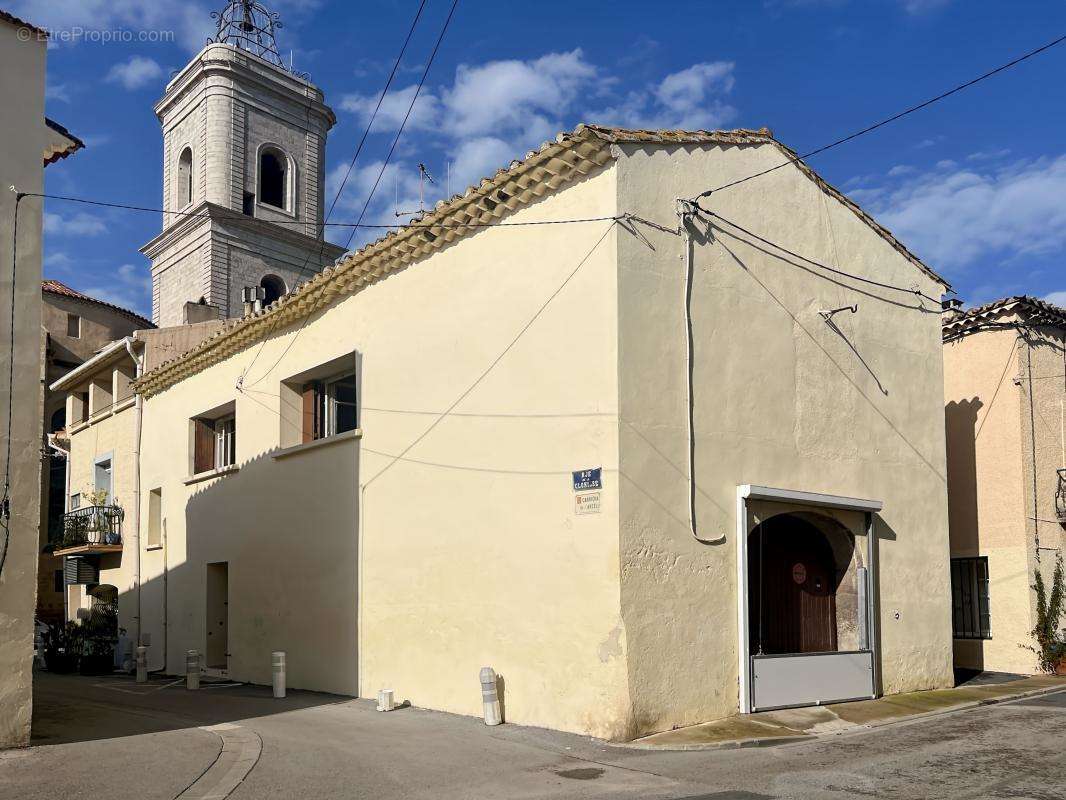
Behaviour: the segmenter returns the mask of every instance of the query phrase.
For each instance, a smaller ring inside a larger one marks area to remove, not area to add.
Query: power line
[[[446,33],[449,27],[459,0],[453,0],[451,7],[428,59],[406,113],[399,127],[373,186],[365,202],[361,212],[345,244],[346,251],[350,246],[355,232],[361,224],[371,201],[379,185],[380,181],[400,139]],[[288,344],[271,367],[248,386],[254,386],[273,370],[286,355],[302,332],[311,316],[307,316],[303,321]],[[244,379],[256,362],[265,345],[266,337],[261,338],[259,347],[248,366],[242,372],[236,386],[239,391],[243,389]],[[266,336],[270,335],[276,327],[281,317],[277,317]]]
[[[720,221],[756,240],[800,260],[833,274],[884,289],[913,295],[922,298],[940,306],[939,300],[923,293],[917,288],[903,287],[874,280],[833,267],[797,253],[777,243],[763,237],[714,212],[701,208],[702,213]]]
[[[350,222],[322,222],[319,227],[396,230],[401,228],[454,229],[567,224],[609,221],[615,217],[590,217],[558,220],[543,220],[481,223],[475,222],[448,223],[444,222],[426,223],[381,224]],[[205,219],[214,219],[261,223],[266,226],[277,225],[306,225],[306,221],[294,220],[267,220],[242,214],[219,215],[213,216],[209,213],[177,211],[122,203],[110,202],[78,197],[37,193],[26,193],[25,196],[56,200],[117,209],[164,214]]]
[[[923,109],[1011,68],[1065,41],[1065,35],[1026,53],[973,79],[968,81],[938,95],[830,143],[761,171],[705,191],[695,197],[694,202],[722,190],[733,187],[798,162],[822,153],[867,134],[909,115]]]
[[[345,249],[349,249],[357,227],[361,224],[363,219],[401,137],[433,63],[456,10],[459,0],[453,0],[450,10],[427,62],[404,117],[399,127],[373,186],[368,195],[358,219],[349,236],[345,245]]]

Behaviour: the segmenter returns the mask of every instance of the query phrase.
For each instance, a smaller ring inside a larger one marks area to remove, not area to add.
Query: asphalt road
[[[252,743],[257,751],[245,754],[248,773],[230,795],[234,800],[396,798],[639,798],[643,800],[764,800],[768,798],[1066,798],[1066,692],[801,743],[765,748],[710,752],[654,752],[625,749],[582,737],[511,725],[489,728],[475,719],[409,708],[380,715],[369,702],[299,691],[278,702],[262,687],[217,687],[193,693],[159,680],[140,688],[128,679],[40,675],[36,676],[35,743],[28,749],[0,753],[0,798],[25,800],[93,797],[172,800],[205,773],[221,752],[220,734],[203,728],[210,725]]]

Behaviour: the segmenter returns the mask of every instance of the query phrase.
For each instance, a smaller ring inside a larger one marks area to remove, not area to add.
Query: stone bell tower
[[[155,109],[163,134],[163,231],[141,249],[151,262],[153,322],[164,327],[214,317],[233,317],[242,314],[242,288],[259,287],[267,304],[334,261],[344,250],[322,239],[326,133],[336,121],[320,90],[307,79],[289,70],[278,55],[275,32],[282,24],[256,0],[231,0],[223,11],[212,15],[218,22],[218,33],[167,86]]]

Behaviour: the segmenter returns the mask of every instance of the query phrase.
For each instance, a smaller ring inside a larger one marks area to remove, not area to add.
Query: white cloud
[[[922,174],[890,187],[868,187],[851,195],[857,199],[860,195],[877,218],[935,268],[958,271],[984,257],[1005,259],[1049,254],[1066,247],[1066,206],[1061,202],[1066,193],[1066,159],[1065,155],[1016,162],[1006,167],[982,171],[971,167],[959,167],[952,162],[941,162],[933,172]]]
[[[953,0],[902,0],[902,6],[907,13],[914,15],[918,15],[928,13],[947,5]]]
[[[622,102],[594,114],[595,121],[607,124],[619,124],[631,127],[657,129],[712,129],[720,127],[734,119],[738,112],[723,99],[734,87],[734,63],[718,61],[699,63],[666,76],[660,83],[641,91],[630,92]]]
[[[67,271],[74,265],[74,260],[67,253],[60,251],[47,254],[43,260],[43,266],[47,268],[57,269],[63,271]]]
[[[496,61],[477,66],[459,65],[453,86],[443,93],[444,124],[453,136],[474,136],[541,127],[540,120],[551,118],[571,107],[583,90],[587,90],[598,74],[598,69],[585,60],[580,49],[562,53],[550,53],[531,61]]]
[[[917,169],[910,165],[896,165],[889,170],[887,174],[890,177],[896,177],[908,174],[914,173]]]
[[[164,75],[164,69],[154,59],[139,55],[134,55],[124,62],[114,64],[106,75],[105,80],[112,83],[118,83],[128,90],[135,90],[151,83],[156,82]]]
[[[41,27],[71,36],[70,32],[80,29],[87,31],[99,31],[124,29],[165,33],[191,52],[198,51],[216,28],[209,13],[222,3],[187,0],[179,3],[154,0],[10,0],[7,4],[11,13]],[[57,36],[52,39],[62,46],[65,40]],[[71,43],[78,43],[78,39],[70,38]]]
[[[733,62],[699,62],[622,96],[615,89],[622,82],[611,71],[589,62],[579,48],[565,52],[552,52],[527,60],[514,59],[459,65],[451,82],[420,93],[406,130],[424,133],[421,149],[390,164],[366,220],[394,224],[394,208],[417,209],[419,185],[416,161],[428,160],[433,151],[443,152],[446,160],[434,170],[436,185],[426,185],[426,206],[493,173],[579,121],[649,128],[716,128],[736,117],[736,110],[725,101],[735,83]],[[358,167],[349,181],[333,219],[349,219],[358,214],[381,163]],[[375,123],[375,132],[391,137],[401,122],[414,94],[414,85],[391,92],[384,101]],[[353,93],[342,96],[340,108],[366,124],[377,102],[377,95]],[[327,197],[332,198],[348,165],[333,168],[327,178]],[[446,186],[446,163],[451,165],[450,186]]]
[[[1043,298],[1048,302],[1061,307],[1066,308],[1066,291],[1060,291],[1056,292],[1052,292]]]
[[[151,298],[151,281],[149,269],[131,264],[123,264],[117,268],[106,283],[79,286],[78,290],[94,298],[136,311],[144,316],[150,316]]]
[[[374,130],[379,132],[398,129],[410,105],[417,87],[412,85],[402,89],[391,91],[384,98],[374,123]],[[437,124],[440,113],[440,101],[428,91],[422,90],[413,108],[405,130],[431,129]],[[342,96],[339,105],[342,110],[356,114],[363,125],[369,122],[378,100],[378,95],[347,94]]]
[[[66,84],[46,84],[45,95],[46,100],[53,100],[59,102],[70,103],[70,97],[68,89]]]
[[[94,236],[106,232],[107,228],[103,220],[93,215],[82,212],[78,212],[67,218],[59,214],[47,212],[43,216],[43,227],[44,233],[59,236]]]

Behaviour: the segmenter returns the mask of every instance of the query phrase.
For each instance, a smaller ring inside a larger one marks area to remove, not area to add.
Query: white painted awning
[[[760,500],[864,512],[873,513],[881,511],[883,507],[883,501],[770,487],[755,485],[740,485],[738,489],[738,496],[744,500]]]

